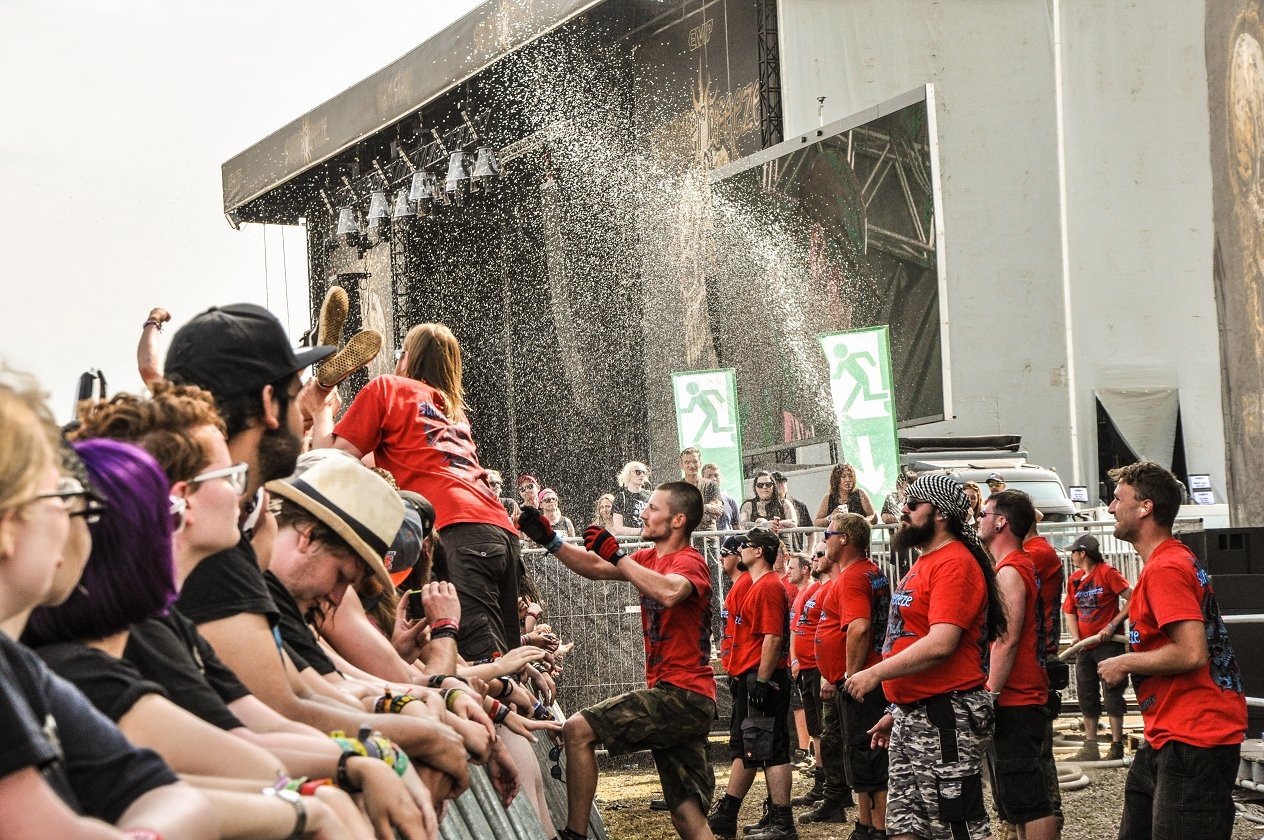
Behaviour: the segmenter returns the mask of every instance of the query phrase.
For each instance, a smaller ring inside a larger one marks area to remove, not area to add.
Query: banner
[[[680,450],[696,445],[700,450],[703,463],[715,463],[721,471],[721,490],[740,502],[744,497],[743,487],[741,435],[736,395],[735,372],[730,368],[726,369],[672,373],[672,380]]]
[[[858,485],[865,490],[876,509],[880,509],[887,494],[893,491],[899,469],[899,455],[892,383],[888,327],[884,326],[827,334],[819,336],[830,373],[830,385],[840,444],[839,458],[855,467]]]

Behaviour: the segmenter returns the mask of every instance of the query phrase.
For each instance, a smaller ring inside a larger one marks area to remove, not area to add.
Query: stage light
[[[420,209],[420,203],[433,200],[435,188],[435,180],[432,174],[424,169],[413,172],[410,188],[408,192],[408,200],[418,204]]]
[[[392,211],[391,215],[393,219],[398,220],[418,215],[410,200],[408,191],[401,189],[397,194]]]
[[[459,193],[462,181],[467,181],[469,177],[466,167],[466,154],[462,151],[455,151],[450,154],[449,166],[445,183],[445,191],[450,196],[456,197]]]
[[[387,227],[391,216],[385,190],[378,190],[371,193],[367,221],[368,230],[373,233],[380,233]]]
[[[355,210],[350,206],[344,206],[339,208],[338,213],[338,218],[335,231],[336,235],[351,237],[357,236],[360,232],[360,227]]]
[[[483,146],[478,148],[475,166],[471,176],[471,184],[485,185],[500,175],[501,169],[494,152],[490,146]]]

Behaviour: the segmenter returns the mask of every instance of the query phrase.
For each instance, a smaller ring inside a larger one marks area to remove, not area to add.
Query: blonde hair
[[[834,510],[829,519],[829,530],[841,532],[847,537],[849,544],[860,546],[867,554],[871,536],[871,526],[866,518],[856,513],[841,513]]]
[[[462,383],[462,367],[460,346],[453,332],[441,323],[422,323],[413,327],[404,339],[404,349],[408,357],[407,376],[427,384],[439,391],[443,399],[443,405],[439,406],[447,418],[454,422],[464,421],[467,410]]]
[[[35,494],[39,481],[48,468],[57,463],[54,458],[55,444],[59,437],[56,425],[44,401],[44,394],[30,375],[12,369],[0,360],[0,512],[7,511],[28,501]]]
[[[638,468],[645,470],[648,479],[649,469],[647,465],[638,461],[628,461],[618,474],[617,479],[619,486],[626,487],[631,476],[634,470]]]

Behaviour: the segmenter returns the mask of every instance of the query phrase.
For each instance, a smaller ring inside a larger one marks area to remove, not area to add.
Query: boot
[[[813,810],[800,816],[799,824],[808,824],[817,822],[830,823],[841,823],[846,821],[846,809],[841,803],[824,798]]]
[[[885,837],[885,831],[880,835],[870,826],[865,825],[857,821],[854,825],[853,831],[847,840],[880,840],[881,837]]]
[[[792,808],[788,805],[783,806],[772,804],[770,808],[770,822],[768,827],[761,832],[748,835],[746,840],[798,840],[797,830],[794,823]]]
[[[1101,760],[1097,740],[1086,741],[1080,749],[1070,761],[1097,761]]]
[[[770,819],[770,811],[771,801],[766,797],[762,804],[761,817],[757,822],[743,826],[743,834],[748,835],[761,832],[768,827]]]
[[[731,796],[726,793],[715,805],[708,819],[710,828],[715,837],[725,840],[735,840],[737,833],[737,820],[742,800]]]
[[[825,775],[822,768],[817,768],[813,786],[808,792],[791,800],[791,806],[803,806],[814,805],[824,799],[824,793]]]
[[[1122,760],[1124,752],[1122,741],[1112,741],[1108,749],[1105,760],[1111,761]]]

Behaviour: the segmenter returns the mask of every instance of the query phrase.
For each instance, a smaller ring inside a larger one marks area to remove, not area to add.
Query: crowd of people
[[[7,836],[175,838],[437,838],[446,804],[470,785],[470,764],[483,765],[505,808],[522,792],[551,838],[586,839],[598,776],[596,752],[652,751],[673,825],[682,838],[737,838],[739,809],[760,773],[767,789],[763,817],[743,833],[753,840],[792,840],[800,823],[841,822],[856,808],[852,837],[990,837],[982,784],[989,776],[998,818],[1032,840],[1057,837],[1063,825],[1051,737],[1068,671],[1057,659],[1061,610],[1070,615],[1086,738],[1081,760],[1098,758],[1097,720],[1105,707],[1111,739],[1106,758],[1122,757],[1122,684],[1132,678],[1147,741],[1130,767],[1119,837],[1229,837],[1234,813],[1231,792],[1247,718],[1239,670],[1207,576],[1171,531],[1182,492],[1172,473],[1146,461],[1113,471],[1116,534],[1140,553],[1144,571],[1130,586],[1086,534],[1069,546],[1077,569],[1064,584],[1061,557],[1039,533],[1032,499],[990,478],[987,498],[941,474],[905,475],[877,510],[846,463],[836,467],[814,518],[778,472],[759,471],[740,506],[695,447],[680,452],[680,479],[653,486],[645,463],[629,461],[580,533],[554,491],[527,473],[517,478],[518,501],[504,496],[502,476],[481,466],[466,414],[459,343],[444,325],[420,324],[408,331],[393,374],[372,378],[343,412],[336,385],[376,353],[381,341],[342,342],[336,294],[322,308],[321,345],[295,352],[275,316],[252,304],[212,307],[175,332],[161,372],[153,362],[156,335],[169,318],[150,313],[138,357],[151,393],[83,402],[73,423],[57,429],[31,377],[0,367],[0,703],[10,742],[0,761],[0,821]],[[565,653],[520,559],[525,537],[584,578],[629,582],[640,594],[647,685],[554,721],[550,710]],[[732,700],[727,786],[719,798],[707,740],[716,712],[711,569],[692,536],[717,529],[743,531],[724,540],[717,559],[729,583],[720,616],[719,659]],[[553,761],[566,756],[567,822],[553,825],[533,741],[554,738]],[[894,583],[870,557],[871,526],[893,518],[892,547],[917,558]],[[795,721],[801,720],[816,763],[813,791],[791,799]],[[633,536],[646,546],[629,553],[618,537]],[[1114,634],[1128,622],[1127,650]]]

